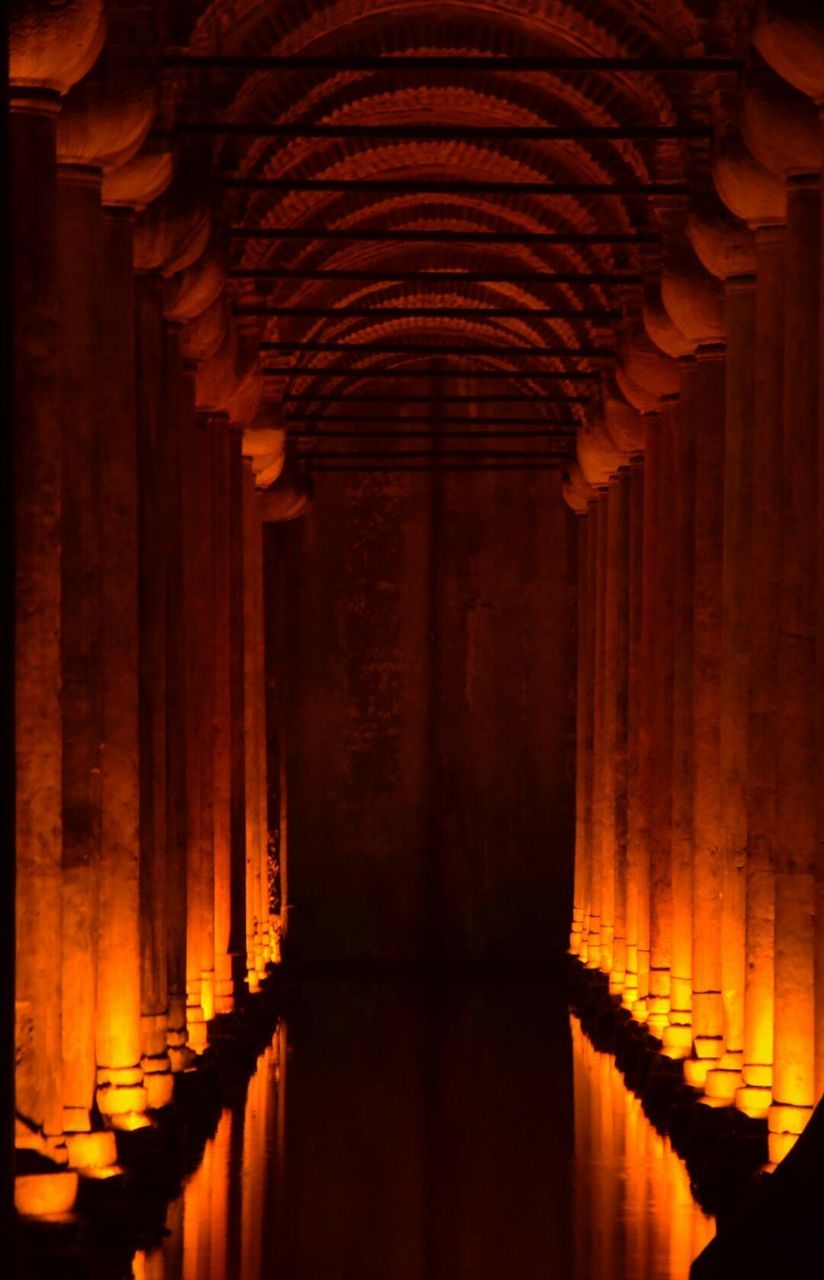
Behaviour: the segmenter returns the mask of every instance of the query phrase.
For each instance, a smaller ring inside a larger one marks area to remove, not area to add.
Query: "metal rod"
[[[506,380],[515,378],[541,380],[600,381],[601,374],[596,372],[528,370],[508,369],[501,370],[475,369],[443,369],[434,374],[431,370],[393,368],[389,369],[368,368],[361,370],[291,366],[269,366],[262,369],[263,374],[276,377],[340,378],[353,379],[376,378],[427,378],[440,377]]]
[[[463,345],[407,342],[402,344],[385,342],[327,342],[308,339],[303,341],[283,340],[262,340],[258,345],[260,350],[265,351],[336,353],[347,353],[357,356],[369,354],[452,355],[492,355],[510,357],[531,356],[535,357],[588,359],[609,358],[615,356],[615,349],[595,346],[566,347],[558,346],[517,346]]]
[[[231,226],[225,229],[230,238],[248,240],[304,240],[394,243],[539,244],[573,246],[630,246],[656,244],[660,239],[660,232],[583,233],[579,232],[511,231],[468,231],[444,228],[438,229],[398,229],[321,227],[306,226],[255,227]]]
[[[499,182],[460,180],[442,181],[415,179],[309,179],[300,177],[264,178],[245,178],[229,175],[211,178],[212,185],[222,189],[252,192],[259,191],[269,192],[368,193],[431,195],[472,195],[553,197],[572,196],[626,197],[640,195],[689,195],[688,184],[681,182],[602,182],[598,183],[574,182]]]
[[[454,449],[436,450],[414,449],[408,450],[372,449],[344,450],[325,453],[314,453],[306,450],[297,452],[296,456],[300,459],[311,457],[324,461],[368,459],[427,459],[436,458],[482,460],[514,460],[519,461],[529,459],[544,461],[552,455],[548,451],[508,450],[494,450]]]
[[[343,431],[319,429],[288,429],[288,439],[381,439],[430,439],[434,436],[440,439],[460,440],[485,439],[535,439],[550,443],[570,443],[575,436],[540,430],[481,430],[445,431],[437,424],[433,423],[431,430],[398,430],[389,428],[384,430],[347,430]]]
[[[496,308],[447,306],[441,307],[392,306],[382,307],[310,307],[294,306],[242,305],[234,307],[234,315],[241,316],[278,317],[289,318],[328,318],[334,320],[361,318],[376,320],[403,318],[421,318],[494,319],[503,318],[575,320],[607,323],[620,319],[621,313],[618,309],[602,309],[510,308]]]
[[[483,394],[466,394],[438,395],[439,404],[499,404],[506,405],[517,403],[541,405],[552,404],[588,404],[590,396],[567,394],[523,394],[513,392],[507,395]],[[326,395],[309,392],[283,394],[280,398],[281,402],[305,405],[312,404],[333,404],[338,407],[357,404],[379,404],[386,407],[387,394],[342,394]],[[404,393],[404,403],[431,404],[431,395],[419,395]]]
[[[457,140],[478,141],[599,141],[709,138],[713,129],[705,126],[686,125],[666,126],[647,125],[623,126],[576,125],[568,126],[542,125],[470,125],[435,123],[394,123],[376,124],[354,123],[320,123],[296,121],[181,120],[174,126],[178,134],[286,139],[300,138],[317,139],[379,140],[394,139],[449,141]]]
[[[630,56],[523,55],[390,54],[312,55],[248,55],[195,54],[181,52],[166,54],[161,61],[166,69],[199,70],[292,72],[296,71],[353,72],[445,71],[526,72],[549,73],[556,72],[665,73],[692,73],[737,74],[744,70],[743,61],[738,58],[718,56],[675,57],[663,55]]]
[[[431,417],[399,417],[393,422],[385,422],[383,417],[330,417],[324,413],[294,413],[287,418],[290,435],[300,435],[302,428],[292,429],[292,422],[315,422],[324,429],[332,423],[359,430],[365,426],[372,426],[375,435],[383,435],[387,431],[395,431],[413,426],[431,426]],[[530,417],[497,417],[488,421],[479,417],[439,417],[437,426],[468,426],[493,429],[514,426],[548,427],[565,426],[576,429],[577,421],[566,417],[547,417],[543,420]],[[352,435],[351,431],[330,430],[330,435]]]
[[[338,472],[406,473],[428,474],[434,471],[465,472],[530,472],[557,471],[564,462],[563,457],[546,462],[528,463],[464,463],[436,462],[403,464],[381,463],[352,463],[330,464],[322,462],[308,468],[311,473],[325,473],[330,474]]]
[[[531,285],[583,284],[605,286],[636,286],[643,282],[642,274],[635,272],[589,271],[556,272],[548,271],[498,271],[486,269],[451,270],[425,269],[399,270],[388,267],[384,270],[317,268],[288,268],[276,266],[231,268],[228,273],[231,278],[255,280],[275,279],[281,280],[375,282],[385,285],[397,283],[519,283]]]

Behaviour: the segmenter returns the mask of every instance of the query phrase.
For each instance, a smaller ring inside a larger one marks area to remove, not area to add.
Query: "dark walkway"
[[[324,1280],[686,1280],[689,1264],[714,1230],[691,1201],[684,1169],[626,1092],[610,1058],[596,1054],[569,1017],[557,989],[540,983],[444,984],[342,982],[327,980],[302,984],[286,1023],[249,1084],[245,1106],[226,1112],[181,1200],[170,1206],[164,1250],[135,1258],[135,1280],[258,1280],[262,1277]]]

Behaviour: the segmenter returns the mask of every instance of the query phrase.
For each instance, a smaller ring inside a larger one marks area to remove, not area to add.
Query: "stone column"
[[[596,969],[601,967],[603,938],[602,928],[603,888],[603,708],[604,562],[606,529],[604,491],[599,489],[591,505],[592,531],[591,563],[593,656],[592,661],[592,737],[591,800],[591,867],[587,967]]]
[[[96,1032],[99,1106],[102,1114],[115,1115],[143,1110],[148,1099],[155,1107],[171,1101],[170,1076],[154,1081],[150,1100],[143,1085],[141,1030],[140,908],[139,865],[138,564],[138,479],[135,377],[135,310],[132,231],[133,215],[129,208],[104,208],[102,224],[103,287],[101,291],[100,376],[100,526],[102,645],[101,661],[103,734],[101,862],[98,880],[98,959]],[[154,1066],[169,1068],[165,1057]]]
[[[808,1119],[816,1099],[814,1076],[814,877],[820,780],[816,754],[814,703],[817,569],[816,555],[819,371],[819,329],[820,193],[817,175],[788,179],[785,306],[784,391],[781,497],[782,528],[780,595],[777,830],[775,938],[775,1033],[772,1107],[769,1114],[770,1159],[777,1162],[789,1150]]]
[[[260,916],[262,924],[261,933],[265,965],[274,961],[278,945],[274,936],[274,923],[271,917],[270,898],[269,802],[266,792],[266,652],[264,630],[264,522],[262,518],[260,495],[255,487],[253,495],[252,584],[255,595],[255,628],[252,639],[252,658],[255,665],[255,750],[257,761],[257,813],[261,836],[260,853]]]
[[[747,791],[749,722],[751,615],[750,599],[752,539],[752,471],[755,388],[753,353],[755,346],[755,276],[743,275],[725,280],[727,325],[727,365],[725,421],[722,619],[721,727],[720,740],[722,858],[722,991],[724,1022],[724,1052],[718,1068],[707,1073],[707,1095],[730,1101],[742,1082],[746,956],[746,866],[749,837],[749,815]]]
[[[100,169],[79,165],[58,165],[58,267],[62,475],[61,704],[63,723],[62,791],[63,819],[63,917],[62,940],[63,1005],[64,1127],[70,1133],[90,1130],[96,1080],[95,1021],[101,821],[101,759],[102,727],[99,420],[101,252],[102,228]]]
[[[159,477],[162,507],[165,517],[166,594],[165,599],[166,665],[165,740],[166,766],[166,870],[168,1018],[168,1045],[173,1070],[180,1071],[192,1063],[188,1046],[188,875],[190,826],[189,755],[196,743],[189,731],[188,679],[190,671],[185,534],[187,508],[184,478],[189,437],[183,403],[183,372],[180,348],[180,324],[164,320],[162,331],[162,407],[160,453],[162,471]],[[192,1044],[193,1051],[203,1045]]]
[[[10,286],[14,317],[14,365],[13,369],[15,614],[14,629],[15,840],[16,872],[12,873],[14,924],[7,941],[15,945],[15,1035],[14,1126],[16,1146],[33,1147],[62,1166],[68,1158],[63,1138],[62,913],[62,849],[61,590],[62,444],[60,386],[61,326],[57,175],[57,123],[60,99],[94,62],[100,47],[101,7],[95,0],[70,0],[58,7],[34,0],[9,11],[9,78],[11,83],[9,133],[11,235],[13,243]],[[75,1172],[57,1171],[54,1164],[42,1173],[16,1176],[13,1205],[22,1213],[66,1213],[74,1204],[79,1180]],[[3,1141],[3,1174],[10,1175],[10,1152]],[[5,1096],[5,1103],[11,1130],[12,1098]]]
[[[638,723],[638,742],[639,838],[637,848],[638,974],[638,999],[632,1010],[637,1021],[646,1022],[650,1011],[651,904],[651,864],[653,796],[656,783],[654,748],[654,716],[658,691],[657,653],[660,639],[656,620],[659,603],[657,578],[660,541],[658,525],[659,495],[665,481],[664,417],[663,412],[648,419],[644,477],[644,489],[640,649],[640,657],[644,678],[641,686]]]
[[[231,686],[231,479],[229,418],[225,415],[213,415],[211,426],[211,457],[214,541],[213,570],[214,608],[212,630],[214,641],[214,721],[215,729],[213,767],[214,787],[214,922],[215,944],[215,1012],[230,1013],[234,1005],[232,918],[232,767],[231,743],[232,725]]]
[[[751,536],[749,574],[750,608],[750,689],[747,754],[748,843],[746,869],[746,963],[744,1005],[743,1084],[736,1093],[736,1104],[751,1117],[766,1116],[771,1097],[773,1049],[775,872],[777,781],[777,657],[779,638],[779,587],[781,548],[780,495],[784,345],[785,227],[777,225],[756,228],[756,279],[754,357],[754,392],[751,477]]]
[[[725,369],[724,345],[698,346],[694,364],[682,383],[685,428],[694,433],[696,474],[694,520],[693,765],[693,992],[692,996],[693,1056],[685,1065],[685,1077],[691,1085],[703,1088],[709,1068],[717,1065],[723,1051],[723,1013],[721,995],[721,875],[720,714],[724,455]]]
[[[675,427],[673,492],[674,531],[672,570],[674,589],[673,708],[672,879],[673,917],[672,925],[672,966],[669,1023],[662,1034],[666,1051],[670,1057],[687,1057],[692,1045],[693,851],[693,618],[695,470],[695,436],[691,421],[692,407],[689,394],[694,361],[681,361],[683,391],[679,402],[672,401],[671,411]]]
[[[641,793],[640,734],[642,691],[647,676],[642,667],[643,546],[644,491],[645,481],[643,455],[634,455],[630,461],[628,534],[629,548],[628,616],[627,755],[627,858],[626,889],[626,969],[622,997],[623,1006],[632,1011],[638,998],[639,943],[640,853],[644,825]]]
[[[16,595],[15,633],[16,973],[16,1111],[25,1123],[54,1137],[63,1133],[62,1030],[62,974],[59,951],[62,928],[62,815],[61,792],[62,730],[60,711],[61,483],[58,335],[56,128],[59,99],[55,91],[12,96],[9,126],[12,259],[11,293],[15,320],[15,356],[13,369]]]
[[[581,956],[586,901],[588,896],[589,868],[589,853],[586,842],[587,828],[586,818],[587,768],[586,730],[589,665],[589,600],[587,590],[587,568],[589,520],[585,513],[580,513],[576,522],[577,533],[578,571],[577,612],[578,616],[577,633],[576,715],[577,719],[576,746],[576,834],[572,923],[569,947],[570,954]]]
[[[259,800],[260,788],[260,763],[256,747],[257,664],[255,660],[257,592],[255,586],[255,571],[256,559],[254,545],[257,530],[255,482],[251,462],[243,460],[243,505],[244,691],[245,787],[246,857],[246,916],[247,974],[250,991],[257,990],[265,971],[261,909],[263,898],[261,849],[263,838]]]
[[[608,976],[612,968],[615,906],[615,768],[614,751],[615,721],[614,707],[613,664],[615,609],[610,610],[613,572],[614,536],[610,539],[611,507],[615,508],[614,479],[603,488],[599,502],[598,543],[597,624],[596,718],[597,772],[599,791],[598,814],[600,882],[600,969]]]
[[[183,447],[181,465],[181,533],[183,588],[184,693],[186,853],[186,957],[186,1019],[189,1047],[200,1054],[208,1044],[208,1021],[213,1015],[213,973],[214,957],[213,924],[214,885],[211,798],[212,777],[211,702],[209,639],[203,629],[212,625],[209,604],[208,576],[211,572],[211,510],[208,439],[195,411],[194,367],[185,361],[181,384],[181,438]]]
[[[594,673],[595,651],[595,554],[597,543],[596,501],[590,500],[587,505],[586,563],[582,589],[586,602],[585,607],[587,632],[585,646],[585,699],[583,708],[584,792],[584,845],[586,857],[583,909],[581,955],[582,962],[589,967],[593,955],[597,955],[598,940],[591,940],[594,829],[593,822],[594,748]]]
[[[231,950],[236,990],[247,977],[246,816],[245,702],[244,553],[244,472],[242,459],[243,432],[232,425],[229,430],[228,478],[229,494],[228,529],[229,533],[230,607],[230,693],[231,715],[230,749],[231,763],[231,876],[232,892]]]
[[[673,534],[672,497],[675,422],[675,409],[670,401],[663,405],[655,484],[650,486],[655,505],[650,532],[650,595],[649,654],[650,710],[647,800],[649,819],[650,946],[648,1024],[652,1032],[659,1037],[668,1023],[672,953],[672,865],[671,860],[672,782],[673,638],[673,587],[671,573]]]
[[[139,533],[138,600],[139,628],[139,820],[140,854],[139,877],[140,919],[142,1059],[145,1075],[164,1074],[168,1069],[167,1039],[169,1024],[167,866],[167,764],[166,735],[167,661],[167,574],[169,566],[166,489],[169,480],[168,441],[164,411],[164,348],[159,276],[141,271],[136,278],[136,405]],[[169,1088],[151,1083],[147,1088]]]
[[[629,635],[630,525],[630,472],[628,467],[621,467],[610,488],[608,515],[608,554],[610,569],[607,587],[608,685],[610,696],[610,729],[607,748],[613,759],[611,803],[612,807],[614,886],[614,928],[609,990],[616,995],[622,995],[626,973],[627,933],[627,818]]]

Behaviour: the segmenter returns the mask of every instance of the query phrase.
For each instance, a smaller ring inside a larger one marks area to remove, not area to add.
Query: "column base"
[[[79,1187],[79,1176],[77,1171],[62,1171],[37,1173],[15,1176],[14,1206],[21,1216],[29,1218],[50,1218],[61,1217],[71,1213],[75,1205]]]
[[[65,1133],[83,1133],[92,1131],[90,1109],[80,1106],[63,1106],[63,1129]]]
[[[717,1068],[720,1059],[714,1058],[691,1057],[684,1061],[684,1081],[692,1087],[703,1091],[706,1085],[707,1076],[710,1070]]]
[[[735,1101],[736,1107],[751,1119],[766,1119],[769,1113],[769,1109],[772,1103],[772,1095],[771,1088],[753,1086],[744,1084],[736,1090]]]
[[[777,1165],[782,1161],[792,1148],[812,1115],[813,1107],[774,1102],[768,1111],[768,1145],[770,1161]]]
[[[109,1177],[121,1172],[117,1163],[117,1151],[115,1135],[110,1129],[84,1134],[70,1135],[67,1139],[69,1166],[87,1177]]]
[[[675,1060],[688,1058],[692,1048],[692,1025],[679,1023],[675,1024],[671,1022],[665,1028],[663,1034],[663,1051],[666,1056]]]

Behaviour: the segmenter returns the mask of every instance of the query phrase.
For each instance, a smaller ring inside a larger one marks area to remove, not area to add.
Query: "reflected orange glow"
[[[628,1090],[611,1056],[597,1052],[582,1031],[576,1018],[571,1019],[575,1095],[576,1237],[575,1280],[688,1280],[691,1263],[714,1235],[714,1223],[692,1200],[687,1170],[666,1139],[658,1134],[643,1113],[640,1100]]]

